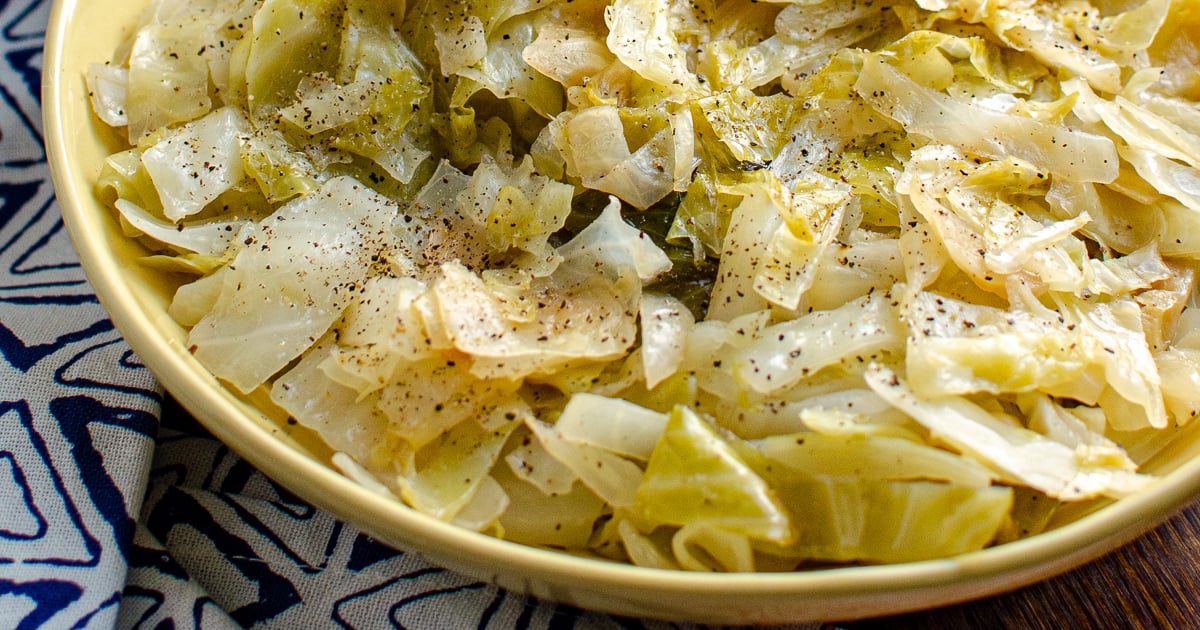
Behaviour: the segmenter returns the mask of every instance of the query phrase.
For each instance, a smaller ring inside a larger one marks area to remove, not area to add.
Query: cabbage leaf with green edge
[[[773,490],[739,455],[736,449],[717,433],[717,429],[686,407],[679,406],[672,411],[659,441],[646,464],[645,477],[637,487],[634,509],[638,519],[654,525],[684,526],[705,524],[754,539],[786,545],[794,539],[795,527]]]
[[[777,554],[817,562],[855,562],[894,563],[951,556],[977,549],[993,540],[1005,523],[1012,505],[1012,489],[1003,486],[973,487],[925,481],[883,481],[853,477],[796,475],[776,482],[780,497],[806,525],[793,545],[776,550],[765,547],[765,555]]]

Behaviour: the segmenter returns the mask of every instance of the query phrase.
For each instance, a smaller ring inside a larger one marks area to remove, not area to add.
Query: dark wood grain
[[[1095,561],[1062,575],[1016,591],[973,602],[905,615],[858,622],[832,625],[847,630],[897,629],[902,630],[961,628],[1046,630],[1104,628],[1200,628],[1200,505],[1198,501],[1150,532],[1131,543]]]

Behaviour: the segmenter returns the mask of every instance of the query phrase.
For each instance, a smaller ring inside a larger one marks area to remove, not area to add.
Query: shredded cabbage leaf
[[[124,231],[145,248],[144,264],[180,281],[168,313],[188,330],[187,347],[216,377],[241,393],[260,394],[335,451],[331,465],[380,496],[455,525],[526,544],[671,570],[722,571],[790,570],[832,563],[889,563],[948,557],[1038,533],[1065,503],[1120,500],[1155,482],[1142,468],[1200,408],[1200,344],[1196,268],[1200,253],[1200,11],[1194,0],[985,2],[981,0],[494,0],[449,4],[435,0],[152,0],[111,60],[94,60],[84,75],[96,120],[128,140],[97,172],[96,190]]]

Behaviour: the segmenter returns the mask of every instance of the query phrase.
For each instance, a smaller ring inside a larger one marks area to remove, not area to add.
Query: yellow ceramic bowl
[[[1200,491],[1200,432],[1189,426],[1147,468],[1164,477],[1140,495],[1061,517],[1052,530],[1031,538],[949,559],[887,566],[835,568],[796,573],[713,575],[645,569],[522,546],[451,526],[375,495],[333,471],[323,446],[294,430],[268,406],[227,390],[186,351],[186,332],[165,313],[176,280],[134,262],[144,250],[123,236],[110,210],[99,203],[92,188],[104,158],[120,146],[120,138],[91,115],[84,79],[86,64],[107,59],[129,33],[144,2],[125,0],[56,0],[47,35],[44,64],[44,130],[53,177],[63,216],[89,279],[118,329],[168,390],[215,435],[263,471],[301,497],[398,548],[420,552],[432,562],[537,597],[625,615],[729,624],[846,619],[896,613],[976,598],[1022,586],[1077,566],[1121,545],[1165,519]]]

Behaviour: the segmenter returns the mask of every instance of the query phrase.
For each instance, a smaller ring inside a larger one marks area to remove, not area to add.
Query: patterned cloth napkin
[[[678,624],[616,618],[517,595],[427,564],[420,556],[391,549],[308,505],[252,468],[173,405],[111,324],[81,270],[56,205],[42,143],[40,104],[42,46],[51,0],[0,1],[0,353],[0,628],[381,628],[680,628]]]

